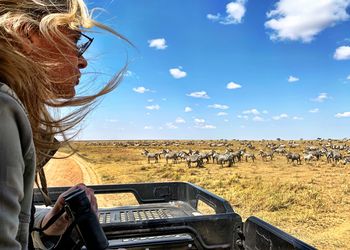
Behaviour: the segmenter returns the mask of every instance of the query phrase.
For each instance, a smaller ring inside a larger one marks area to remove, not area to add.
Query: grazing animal
[[[300,165],[301,163],[301,159],[300,154],[296,153],[288,153],[286,154],[287,162],[289,162],[291,161],[293,164],[295,160],[296,161],[298,162],[296,163]]]
[[[244,154],[245,152],[245,150],[241,150],[243,149],[236,151],[232,153],[235,160],[236,158],[237,160],[237,162],[241,162]]]
[[[343,164],[346,165],[348,163],[350,163],[350,156],[345,156],[343,159]]]
[[[223,167],[223,164],[228,163],[228,167],[232,167],[232,163],[233,164],[235,163],[233,154],[231,153],[227,153],[225,154],[221,154],[217,156],[217,164],[221,164],[221,167]]]
[[[218,158],[220,154],[214,151],[214,152],[212,156],[212,162],[215,163],[215,161],[218,165]]]
[[[314,155],[310,153],[304,155],[304,160],[305,162],[309,162],[314,159],[316,159]]]
[[[150,160],[153,159],[155,160],[155,163],[158,163],[158,159],[160,158],[160,153],[150,153],[148,150],[144,149],[142,154],[146,156],[148,160],[148,163],[150,163]]]
[[[323,154],[321,150],[316,150],[314,151],[310,151],[309,153],[313,155],[317,160],[317,161],[321,158]]]
[[[190,168],[191,167],[191,163],[195,163],[197,164],[196,167],[204,167],[204,164],[203,159],[200,155],[196,154],[192,155],[190,155],[186,157],[187,166]]]
[[[168,160],[171,159],[173,160],[173,163],[177,163],[178,158],[178,154],[177,152],[167,151],[163,150],[164,156],[166,160],[167,165],[168,164]]]
[[[245,157],[245,161],[248,162],[248,158],[252,159],[253,163],[254,162],[256,158],[254,154],[252,153],[246,153],[242,156]]]
[[[279,154],[283,155],[287,153],[286,149],[284,148],[278,148],[274,150],[277,154]]]
[[[270,158],[271,162],[273,159],[274,151],[269,152],[265,152],[261,150],[260,149],[260,154],[262,158],[263,161],[267,161],[267,158]]]
[[[340,154],[339,151],[332,150],[332,151],[327,152],[326,154],[327,158],[327,162],[329,163],[333,161],[333,162],[338,163],[342,158],[341,152]]]

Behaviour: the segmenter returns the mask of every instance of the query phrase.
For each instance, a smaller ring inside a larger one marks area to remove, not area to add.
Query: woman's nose
[[[78,65],[79,69],[83,69],[87,67],[88,64],[86,59],[82,56],[79,57]]]

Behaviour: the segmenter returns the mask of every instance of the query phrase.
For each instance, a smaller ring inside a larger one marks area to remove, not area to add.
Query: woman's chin
[[[58,91],[57,90],[56,96],[57,98],[62,99],[69,99],[73,98],[76,94],[76,92],[73,86],[72,88],[66,89],[62,89]]]

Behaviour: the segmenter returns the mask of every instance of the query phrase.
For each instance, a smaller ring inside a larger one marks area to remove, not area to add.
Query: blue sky
[[[350,127],[350,49],[349,0],[281,0],[277,1],[245,0],[232,1],[216,0],[115,0],[111,1],[96,1],[88,7],[102,7],[104,11],[96,11],[94,15],[102,22],[110,26],[132,41],[136,48],[105,32],[89,33],[96,39],[85,54],[90,63],[82,82],[104,82],[128,62],[128,71],[121,85],[113,92],[106,96],[85,121],[79,139],[256,139],[274,139],[278,137],[285,139],[341,138],[349,137]]]

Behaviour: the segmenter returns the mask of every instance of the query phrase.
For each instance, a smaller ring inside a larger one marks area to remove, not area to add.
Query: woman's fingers
[[[70,188],[61,194],[59,196],[54,206],[48,214],[44,217],[43,222],[42,224],[45,225],[51,217],[58,213],[64,206],[65,202],[64,198],[66,195],[74,190],[79,189],[84,190],[86,195],[90,202],[91,206],[91,208],[96,215],[98,215],[98,211],[97,200],[94,194],[94,190],[90,188],[86,187],[86,185],[82,183],[80,183]],[[66,212],[64,212],[46,231],[45,229],[45,233],[49,235],[59,235],[63,233],[71,222],[70,220],[71,220]]]
[[[85,191],[90,202],[91,206],[91,207],[96,214],[97,214],[98,208],[96,196],[94,194],[94,190],[90,188],[87,188],[86,191]]]

